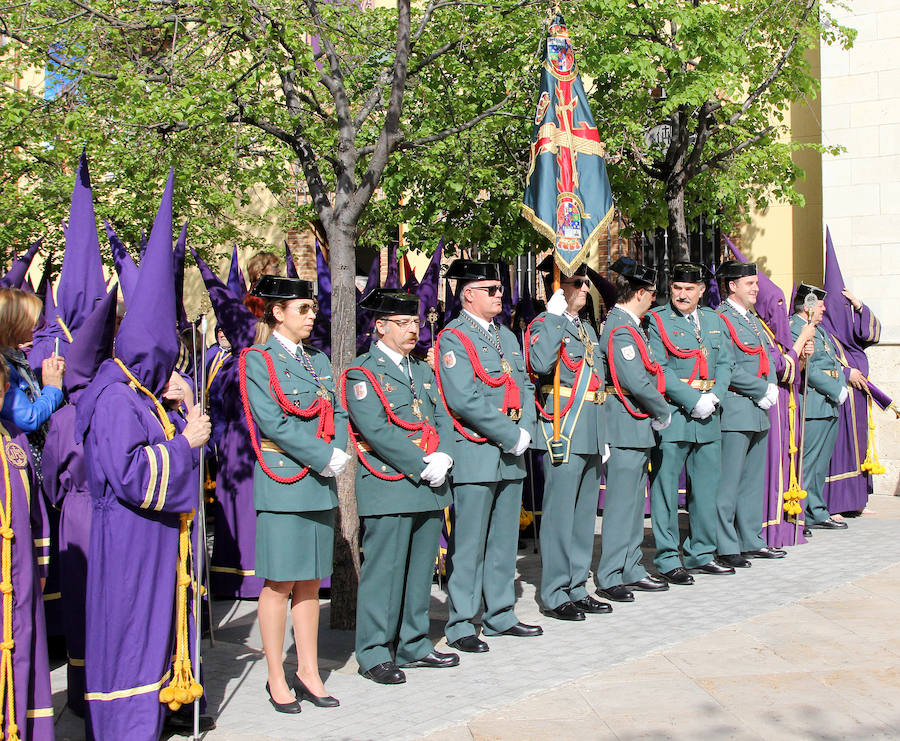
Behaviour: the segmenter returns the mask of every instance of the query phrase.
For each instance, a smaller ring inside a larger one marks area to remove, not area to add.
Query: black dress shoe
[[[364,677],[380,684],[398,684],[405,683],[406,679],[405,675],[393,661],[388,661],[376,665],[365,671],[359,670],[359,673]]]
[[[481,640],[474,635],[469,635],[448,643],[449,646],[458,650],[469,653],[483,653],[489,651],[489,645],[485,642]]]
[[[701,566],[689,569],[689,573],[699,573],[716,575],[733,574],[735,573],[734,567],[724,566],[714,560]]]
[[[684,567],[680,566],[666,572],[661,573],[660,576],[668,582],[677,585],[690,585],[694,583],[694,579],[693,578]]]
[[[784,558],[787,554],[786,550],[770,547],[764,547],[759,549],[744,552],[741,554],[747,558],[779,559]]]
[[[828,529],[832,530],[843,529],[847,529],[849,525],[845,522],[837,521],[830,518],[820,523],[812,523],[810,527],[818,529]]]
[[[402,664],[400,668],[444,668],[457,666],[460,662],[459,655],[451,653],[443,653],[433,650],[426,655],[414,661]]]
[[[803,528],[803,535],[808,538],[814,537],[811,528],[807,526]]]
[[[575,621],[585,621],[585,613],[581,610],[572,602],[568,601],[561,604],[555,608],[548,608],[544,609],[543,614],[560,620]]]
[[[297,714],[301,712],[300,704],[296,699],[286,703],[277,703],[272,696],[268,681],[266,684],[266,689],[270,702],[278,713]]]
[[[719,562],[733,568],[750,568],[752,565],[750,561],[742,555],[736,554],[729,554],[725,555],[721,555],[717,558]]]
[[[289,680],[299,702],[300,701],[306,700],[318,707],[337,707],[341,704],[338,699],[330,695],[321,697],[313,694],[296,674],[293,674]]]
[[[628,584],[627,587],[632,590],[639,591],[665,591],[669,589],[668,585],[665,581],[649,576],[647,576],[633,583]]]
[[[623,585],[616,585],[608,588],[598,590],[598,593],[602,596],[610,600],[618,602],[634,602],[634,595],[628,588]]]
[[[183,706],[181,710],[173,712],[166,717],[164,724],[164,732],[184,736],[193,736],[193,706],[188,710]],[[207,715],[201,715],[199,719],[199,731],[206,732],[216,729],[216,724],[213,718]]]
[[[520,622],[517,622],[516,624],[498,634],[501,635],[519,637],[533,637],[542,635],[543,631],[541,627],[537,625],[531,625]]]
[[[606,603],[597,600],[590,596],[587,596],[572,603],[580,610],[585,613],[598,614],[610,614],[613,610],[612,606]]]

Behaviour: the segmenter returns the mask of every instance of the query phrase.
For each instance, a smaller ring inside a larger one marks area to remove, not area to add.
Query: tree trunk
[[[667,231],[670,266],[678,262],[685,262],[690,261],[690,254],[688,234],[685,213],[684,194],[685,184],[679,179],[667,183],[665,194],[668,214],[668,224]]]
[[[360,564],[359,551],[359,525],[354,488],[356,457],[351,444],[347,450],[352,462],[337,480],[339,504],[335,528],[335,553],[331,592],[331,629],[351,630],[355,627],[356,601]],[[331,334],[333,374],[336,380],[344,370],[352,364],[356,354],[356,309],[355,286],[356,265],[355,242],[355,227],[334,222],[326,231],[330,250],[330,264],[332,283],[332,323]]]

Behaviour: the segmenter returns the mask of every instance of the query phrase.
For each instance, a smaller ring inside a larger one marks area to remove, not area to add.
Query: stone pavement
[[[219,727],[203,737],[209,741],[274,741],[282,739],[407,739],[426,737],[433,740],[582,738],[591,739],[785,739],[900,738],[900,549],[900,498],[871,497],[872,513],[851,520],[848,532],[816,531],[809,544],[792,550],[784,561],[754,561],[753,567],[725,577],[699,576],[695,585],[657,594],[638,593],[635,604],[616,605],[611,616],[588,616],[587,623],[565,623],[540,616],[535,596],[540,567],[530,548],[520,551],[517,613],[522,621],[542,623],[546,635],[531,639],[491,637],[489,654],[463,655],[460,667],[447,670],[409,670],[406,685],[383,687],[357,676],[351,632],[328,631],[328,607],[323,607],[320,652],[328,690],[342,700],[340,709],[318,709],[304,702],[301,716],[283,716],[273,712],[264,694],[266,672],[255,622],[255,603],[216,602],[216,647],[205,651],[206,688]],[[447,616],[446,595],[435,586],[432,595],[432,635],[437,640]],[[81,726],[69,712],[58,714],[57,739],[82,740]],[[55,706],[64,705],[64,666],[53,671]],[[293,664],[291,637],[287,638],[288,671]]]

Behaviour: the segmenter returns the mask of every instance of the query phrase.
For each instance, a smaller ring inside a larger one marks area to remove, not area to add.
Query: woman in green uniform
[[[323,708],[339,705],[336,699],[327,695],[317,668],[317,640],[319,615],[318,592],[321,579],[332,573],[334,508],[337,504],[335,477],[343,471],[349,458],[346,452],[348,422],[346,411],[337,403],[330,362],[324,354],[302,343],[312,332],[316,309],[312,282],[264,274],[251,293],[265,301],[255,345],[242,352],[240,362],[240,387],[251,440],[257,460],[254,472],[254,502],[257,513],[255,575],[266,579],[258,603],[258,620],[268,667],[267,693],[277,712],[300,713],[299,701],[306,699]],[[283,669],[283,644],[288,600],[297,651],[298,673],[286,679]]]

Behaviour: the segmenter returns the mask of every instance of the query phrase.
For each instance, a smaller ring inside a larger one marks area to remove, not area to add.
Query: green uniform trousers
[[[516,567],[522,487],[522,479],[480,483],[456,484],[453,488],[453,514],[448,551],[448,572],[449,619],[445,631],[448,643],[475,634],[474,620],[483,604],[482,626],[485,634],[501,633],[516,624],[518,620],[514,612],[515,592],[514,584]]]
[[[717,512],[718,519],[717,534],[717,550],[720,555],[736,555],[747,551],[763,549],[767,544],[761,535],[764,511],[766,459],[768,430],[760,431],[731,431],[722,432],[722,460],[728,463],[727,475],[723,475],[718,491]]]
[[[433,645],[429,639],[429,610],[432,579],[442,525],[442,511],[364,517],[363,559],[358,586],[355,650],[359,666],[364,672],[378,664],[396,659],[397,664],[409,663],[421,658],[433,650]],[[396,644],[395,657],[392,650]]]
[[[722,456],[720,440],[704,443],[680,441],[660,442],[651,455],[651,509],[652,527],[657,551],[654,560],[657,569],[664,573],[683,565],[679,552],[678,500],[679,478],[682,470],[686,467],[691,493],[688,503],[690,533],[682,544],[684,568],[695,568],[713,561],[716,547],[716,496],[718,491]]]
[[[611,454],[607,463],[606,482],[601,537],[601,554],[596,573],[597,586],[601,589],[636,582],[648,575],[641,562],[642,555],[641,546],[643,539],[647,473],[649,453],[647,448],[623,448],[611,446]]]
[[[585,586],[591,564],[601,468],[601,454],[572,454],[566,463],[553,465],[547,453],[544,457],[545,481],[540,532],[541,562],[542,566],[540,596],[543,607],[553,610],[568,601],[576,601],[588,596]]]
[[[835,445],[838,432],[838,417],[819,419],[807,419],[805,424],[803,446],[803,480],[801,484],[808,494],[805,503],[807,526],[826,521],[831,516],[824,501],[823,494],[825,480]]]

